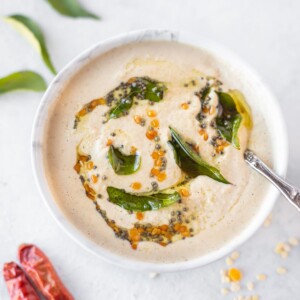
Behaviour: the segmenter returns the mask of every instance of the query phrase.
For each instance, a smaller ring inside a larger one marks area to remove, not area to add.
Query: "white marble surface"
[[[70,59],[95,42],[124,31],[147,27],[163,27],[189,31],[210,37],[230,48],[247,61],[258,71],[271,88],[279,100],[287,123],[290,141],[290,158],[287,178],[294,184],[300,186],[300,156],[298,150],[300,145],[298,132],[300,107],[298,96],[300,92],[300,24],[299,17],[300,1],[258,1],[230,1],[230,5],[224,1],[180,0],[150,1],[116,0],[104,1],[80,0],[88,8],[104,17],[100,23],[90,20],[73,20],[56,14],[44,1],[32,0],[14,0],[0,0],[0,15],[23,13],[35,18],[44,30],[52,58],[57,69],[62,68]],[[51,217],[42,202],[34,182],[30,162],[30,137],[34,114],[42,95],[31,93],[18,92],[0,96],[0,155],[1,161],[0,188],[0,264],[15,259],[18,245],[24,242],[33,242],[40,246],[50,257],[64,281],[77,299],[89,300],[100,299],[194,299],[211,300],[224,298],[220,293],[221,283],[219,277],[219,269],[226,267],[224,259],[203,268],[184,272],[160,275],[153,279],[149,279],[148,275],[124,270],[101,261],[82,249],[65,235]],[[272,251],[277,242],[286,240],[291,236],[300,236],[300,219],[298,213],[283,199],[279,199],[274,211],[271,228],[263,228],[240,249],[241,256],[236,265],[242,269],[245,276],[242,286],[249,280],[253,280],[258,273],[268,274],[268,279],[263,282],[257,282],[254,294],[260,295],[260,299],[274,300],[289,299],[300,299],[300,247],[293,249],[289,258],[283,260]],[[0,76],[21,69],[33,69],[43,74],[49,82],[52,77],[30,45],[7,25],[0,22]],[[0,278],[0,299],[9,299],[2,278]],[[285,266],[289,272],[283,278],[276,273],[276,266]],[[248,294],[245,288],[240,293],[231,293],[223,299],[232,299],[236,296]]]

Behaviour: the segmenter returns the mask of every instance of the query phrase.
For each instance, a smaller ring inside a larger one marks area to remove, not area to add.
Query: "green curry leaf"
[[[86,10],[79,4],[77,0],[47,0],[53,8],[61,14],[67,16],[75,18],[82,17],[84,17],[96,19],[100,19],[101,18],[96,15],[91,13]]]
[[[47,86],[43,78],[38,74],[34,72],[30,71],[19,71],[2,78],[0,78],[0,94],[3,94],[12,91],[22,89],[26,90],[30,90],[39,92],[40,91],[44,91],[47,87]]]
[[[204,175],[209,177],[215,180],[227,184],[231,183],[224,178],[218,169],[210,165],[203,160],[182,138],[174,129],[170,128],[171,132],[172,139],[169,143],[173,150],[175,154],[175,160],[177,164],[182,170],[184,172],[192,178],[196,177],[200,175]]]
[[[110,163],[116,174],[121,175],[127,175],[135,173],[139,168],[141,163],[141,159],[140,155],[129,155],[127,156],[122,153],[117,149],[112,146],[110,146],[108,153],[108,158]]]
[[[242,118],[242,122],[244,126],[248,129],[252,129],[253,125],[252,119],[251,110],[245,99],[244,95],[238,90],[229,90],[228,93],[233,99],[236,105],[236,107],[237,111],[241,114]]]
[[[114,108],[110,110],[109,115],[109,117],[114,119],[118,118],[122,116],[128,112],[132,106],[133,104],[133,98],[131,97],[125,97],[127,98],[122,98],[119,102]]]
[[[155,102],[158,102],[162,100],[166,89],[165,85],[155,80],[153,80],[147,77],[136,77],[124,84],[122,84],[108,94],[114,96],[116,104],[109,112],[109,119],[122,117],[122,116],[127,114],[133,104],[134,100],[147,100]],[[126,93],[123,92],[126,91]]]
[[[162,100],[163,98],[163,94],[166,89],[165,86],[160,83],[147,80],[148,79],[144,79],[145,85],[146,83],[146,88],[144,92],[144,99],[149,100],[154,102],[158,102]]]
[[[222,92],[215,92],[218,96],[219,102],[219,114],[216,119],[217,128],[221,135],[236,148],[240,150],[240,146],[238,136],[238,131],[240,127],[242,120],[242,115],[238,111],[234,100],[230,94]]]
[[[31,41],[31,42],[37,49],[46,65],[53,74],[56,74],[56,71],[52,63],[47,49],[46,44],[43,33],[42,32],[38,24],[30,18],[23,15],[10,15],[12,16],[5,17],[4,20],[8,23],[10,24],[18,30]]]
[[[169,206],[173,204],[181,199],[179,192],[169,193],[160,193],[149,195],[137,195],[128,193],[123,190],[112,187],[107,187],[107,191],[109,196],[109,201],[127,210],[132,211],[139,211],[141,212],[146,211],[157,210],[161,208]]]

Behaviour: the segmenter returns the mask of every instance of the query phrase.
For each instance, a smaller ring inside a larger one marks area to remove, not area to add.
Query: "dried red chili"
[[[5,263],[3,269],[3,274],[11,300],[38,300],[40,299],[33,287],[25,275],[25,274],[21,268],[14,262],[9,262],[11,263]]]
[[[19,259],[22,266],[26,272],[28,276],[47,300],[74,300],[73,296],[70,293],[63,284],[56,272],[53,266],[47,256],[37,247],[33,245],[21,245],[19,248]]]

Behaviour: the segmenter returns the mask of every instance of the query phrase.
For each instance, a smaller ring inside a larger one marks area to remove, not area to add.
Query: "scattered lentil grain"
[[[282,267],[278,267],[277,270],[276,270],[279,275],[283,275],[286,274],[287,271],[286,268]]]
[[[267,278],[268,277],[264,274],[259,274],[256,276],[257,280],[262,281],[266,280]]]
[[[240,270],[235,268],[231,268],[228,272],[228,275],[231,281],[237,282],[241,280],[242,276],[242,274]]]
[[[158,276],[158,273],[151,272],[150,274],[149,272],[149,278],[152,279]]]
[[[247,288],[250,292],[251,291],[254,289],[254,285],[253,282],[248,282],[247,284]]]
[[[227,257],[226,260],[226,264],[229,266],[233,265],[234,262],[233,261],[231,257]]]
[[[236,252],[233,252],[230,256],[232,260],[235,260],[240,257],[238,256],[240,255],[239,252],[235,251]]]
[[[227,295],[229,292],[230,291],[226,288],[222,288],[221,291],[222,296],[223,295]]]
[[[299,240],[295,237],[291,237],[291,239],[290,237],[288,241],[291,246],[297,246],[299,244]]]
[[[239,283],[237,282],[232,282],[230,286],[230,290],[233,292],[237,292],[240,291],[241,287]]]

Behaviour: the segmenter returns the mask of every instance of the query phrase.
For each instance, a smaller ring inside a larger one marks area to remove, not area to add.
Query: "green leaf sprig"
[[[109,197],[109,201],[129,211],[137,211],[142,212],[146,211],[157,210],[161,208],[169,206],[179,201],[182,198],[178,192],[168,193],[160,193],[149,195],[137,195],[128,193],[123,190],[112,187],[107,187],[107,192]]]
[[[108,101],[112,97],[114,97],[115,106],[109,111],[109,119],[115,119],[127,114],[130,109],[133,105],[134,99],[143,100],[147,100],[155,102],[158,102],[162,100],[166,89],[165,85],[155,80],[151,79],[147,77],[137,77],[131,79],[126,83],[119,86],[107,95]]]
[[[242,115],[243,121],[242,119],[242,124],[248,129],[252,129],[253,125],[251,110],[248,104],[247,103],[245,98],[241,91],[240,91],[236,89],[232,90],[229,90],[228,93],[231,96],[235,103],[237,111]]]
[[[11,91],[18,90],[30,90],[39,92],[40,91],[44,91],[47,87],[47,86],[43,78],[38,74],[32,71],[19,71],[2,78],[0,78],[0,94],[3,94]]]
[[[47,0],[48,3],[57,11],[61,14],[69,17],[78,18],[80,17],[91,18],[99,20],[101,18],[100,17],[92,13],[91,13],[85,9],[79,4],[77,0]]]
[[[112,146],[110,146],[108,153],[108,158],[110,163],[116,174],[121,175],[129,175],[135,173],[139,168],[141,164],[141,159],[140,155],[137,154],[133,155],[125,155],[117,149]]]
[[[240,149],[240,146],[238,136],[238,131],[242,122],[242,115],[238,111],[236,107],[235,101],[229,93],[219,92],[215,92],[218,96],[219,102],[219,113],[216,119],[216,125],[219,132],[228,142],[232,144],[235,148]]]
[[[44,36],[39,26],[35,21],[30,18],[23,15],[13,15],[3,18],[7,23],[11,25],[21,32],[23,35],[27,37],[39,52],[44,62],[49,69],[53,74],[57,74],[55,68],[53,65],[48,52],[45,41]]]
[[[221,182],[225,184],[229,184],[230,182],[224,178],[220,171],[216,168],[210,165],[203,160],[182,138],[173,128],[170,128],[172,140],[169,143],[173,150],[175,158],[177,165],[181,168],[184,173],[193,178],[200,175],[204,175],[209,177],[217,181]]]

